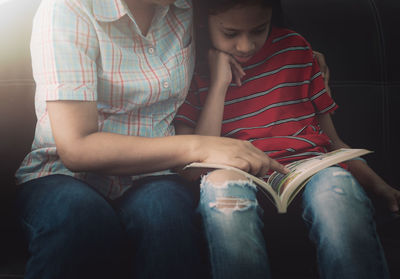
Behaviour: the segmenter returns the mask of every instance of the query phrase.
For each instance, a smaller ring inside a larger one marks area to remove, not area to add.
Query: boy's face
[[[167,6],[174,3],[177,0],[144,0],[142,1],[147,3],[154,4],[155,4],[163,6]]]
[[[252,5],[250,6],[237,6],[216,15],[210,15],[208,20],[209,24],[209,31],[213,47],[221,51],[231,55],[241,64],[247,62],[264,44],[267,38],[272,16],[272,9],[267,7],[263,7],[259,5]]]

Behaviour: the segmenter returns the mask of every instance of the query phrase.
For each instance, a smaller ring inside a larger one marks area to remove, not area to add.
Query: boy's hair
[[[283,27],[283,18],[281,4],[281,0],[193,0],[194,14],[194,31],[196,39],[196,71],[198,74],[207,76],[208,70],[208,50],[212,47],[208,27],[208,16],[222,13],[234,7],[257,5],[264,7],[272,8],[272,16],[271,25],[274,26]]]
[[[259,5],[265,7],[269,7],[276,8],[281,5],[279,0],[194,0],[194,4],[206,15],[215,15],[226,11],[234,7],[239,6],[244,6]]]

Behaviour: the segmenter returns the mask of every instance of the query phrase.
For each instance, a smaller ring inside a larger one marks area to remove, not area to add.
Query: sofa
[[[333,116],[339,134],[346,143],[353,147],[362,147],[375,151],[366,157],[369,164],[387,181],[394,186],[398,185],[396,177],[398,165],[395,160],[400,157],[400,149],[395,147],[400,140],[400,136],[397,130],[399,117],[396,111],[400,105],[400,71],[398,67],[400,60],[400,41],[396,38],[400,24],[400,0],[281,0],[286,25],[302,34],[311,44],[314,49],[324,53],[330,69],[330,84],[333,97],[340,106]],[[1,134],[0,155],[0,279],[11,278],[23,278],[25,264],[28,254],[21,230],[15,220],[13,206],[16,190],[13,174],[30,148],[35,127],[34,96],[35,86],[32,76],[29,43],[33,15],[41,0],[10,0],[0,2],[0,128]],[[296,199],[286,215],[278,215],[268,202],[263,202],[268,226],[265,231],[273,278],[317,278],[314,249],[307,238],[307,233],[299,215],[299,203]],[[387,256],[392,278],[400,278],[400,219],[388,215],[385,220],[379,218],[377,227]]]

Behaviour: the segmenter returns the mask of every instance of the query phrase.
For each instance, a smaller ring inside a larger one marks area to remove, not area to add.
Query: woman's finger
[[[249,142],[246,142],[248,150],[249,150],[248,157],[243,154],[243,159],[248,161],[250,165],[251,174],[262,177],[266,175],[270,170],[279,172],[285,174],[291,171],[288,168],[268,156],[262,151]]]

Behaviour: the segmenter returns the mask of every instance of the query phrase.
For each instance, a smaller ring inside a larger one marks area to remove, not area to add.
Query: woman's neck
[[[150,28],[155,12],[156,5],[150,2],[151,1],[135,0],[126,0],[126,3],[134,18],[143,36],[146,36]]]

